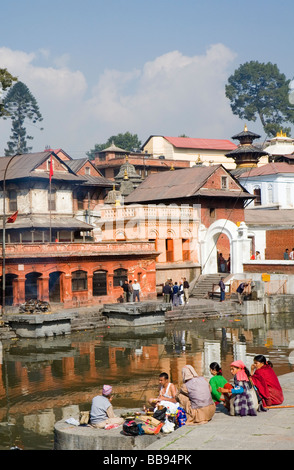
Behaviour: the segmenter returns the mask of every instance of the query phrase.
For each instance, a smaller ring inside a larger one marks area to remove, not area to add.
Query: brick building
[[[134,241],[112,241],[98,243],[94,240],[93,231],[95,220],[100,217],[99,208],[108,192],[114,184],[102,176],[90,161],[74,161],[61,151],[61,159],[52,149],[44,152],[0,158],[1,201],[0,206],[2,230],[5,234],[5,245],[2,241],[2,260],[1,275],[5,268],[5,305],[17,305],[29,299],[37,299],[60,303],[67,307],[98,304],[105,302],[116,302],[122,294],[121,284],[125,279],[131,276],[141,279],[142,297],[151,298],[155,295],[155,258],[157,254],[154,242]],[[6,218],[14,214],[14,223],[9,223]],[[4,176],[6,168],[5,195],[3,190]],[[49,178],[50,168],[53,168],[53,177]]]
[[[226,257],[231,256],[231,272],[242,272],[242,263],[243,259],[249,258],[250,248],[250,241],[247,237],[246,227],[244,227],[244,203],[254,197],[221,165],[213,166],[197,166],[187,169],[166,172],[164,179],[160,174],[151,175],[124,200],[127,205],[136,203],[145,204],[159,204],[168,206],[173,203],[180,207],[186,206],[199,208],[200,222],[191,236],[190,244],[193,240],[194,251],[197,251],[197,260],[203,272],[217,272],[217,251],[222,252]],[[161,243],[161,261],[157,259],[157,270],[161,263],[167,263],[167,253],[175,252],[177,236],[170,236],[165,242],[165,246]],[[158,236],[157,241],[158,249],[160,241]],[[173,265],[177,264],[175,256]]]

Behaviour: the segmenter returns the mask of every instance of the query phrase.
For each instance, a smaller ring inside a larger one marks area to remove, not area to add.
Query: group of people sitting
[[[229,411],[229,415],[240,416],[257,416],[257,410],[267,411],[267,407],[281,404],[284,400],[282,388],[270,362],[262,355],[256,355],[250,373],[241,360],[233,361],[230,366],[230,370],[233,377],[233,384],[231,384],[223,377],[221,368],[217,362],[210,363],[210,370],[212,377],[209,381],[204,376],[199,376],[191,365],[185,365],[182,369],[182,384],[179,391],[170,381],[167,373],[163,372],[159,377],[159,393],[157,397],[149,399],[149,403],[157,408],[164,406],[169,414],[173,414],[180,407],[186,411],[186,425],[203,424],[211,420],[215,413],[217,404],[222,403]],[[95,427],[103,427],[113,424],[122,424],[124,419],[115,417],[111,403],[112,397],[112,386],[104,385],[101,396],[94,397],[90,414],[91,424]]]
[[[189,303],[189,283],[185,277],[178,283],[177,281],[173,282],[172,279],[168,279],[165,283],[162,290],[163,298],[165,303],[172,303],[173,306],[183,305]]]

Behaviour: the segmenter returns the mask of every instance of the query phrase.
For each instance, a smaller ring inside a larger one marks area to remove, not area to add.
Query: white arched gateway
[[[231,268],[231,273],[234,274],[243,272],[243,262],[250,260],[250,245],[251,241],[248,237],[248,230],[246,224],[242,221],[239,226],[231,221],[224,219],[219,219],[207,228],[203,225],[200,226],[199,231],[199,239],[201,259],[202,274],[210,274],[218,272],[217,261],[217,250],[216,246],[219,235],[223,234],[228,237],[230,244]]]

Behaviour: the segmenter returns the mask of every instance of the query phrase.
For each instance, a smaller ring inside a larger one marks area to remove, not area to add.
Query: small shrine
[[[287,156],[284,160],[287,161],[287,157],[293,161],[294,155],[294,139],[287,136],[287,134],[281,131],[276,134],[276,137],[268,140],[265,145],[264,149],[269,155],[269,161],[282,161],[281,158]],[[291,158],[292,155],[292,160]]]
[[[126,196],[130,194],[133,190],[137,188],[142,181],[143,181],[141,177],[136,171],[134,165],[130,164],[128,160],[128,156],[126,156],[126,160],[124,164],[120,168],[119,172],[114,178],[116,183],[120,185],[120,192],[122,196]]]
[[[236,169],[230,172],[235,176],[237,176],[243,172],[248,170],[248,168],[257,167],[259,161],[262,156],[266,156],[269,154],[261,148],[253,145],[253,141],[261,137],[259,135],[254,133],[248,130],[246,124],[243,131],[236,135],[232,136],[232,139],[239,140],[239,144],[236,149],[226,154],[226,157],[231,158],[235,161]]]

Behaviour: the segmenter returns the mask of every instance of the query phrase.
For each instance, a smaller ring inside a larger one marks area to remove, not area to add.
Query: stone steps
[[[238,303],[229,301],[221,302],[206,301],[208,302],[195,305],[190,305],[173,308],[171,311],[166,312],[165,317],[167,321],[175,320],[179,319],[183,320],[197,318],[205,318],[213,316],[236,315],[240,314],[241,311]]]
[[[203,298],[207,297],[208,293],[208,292],[212,291],[213,287],[213,284],[218,284],[220,280],[224,275],[225,274],[218,273],[214,273],[216,274],[200,275],[200,276],[197,282],[192,290],[190,294],[191,297],[199,298]]]

